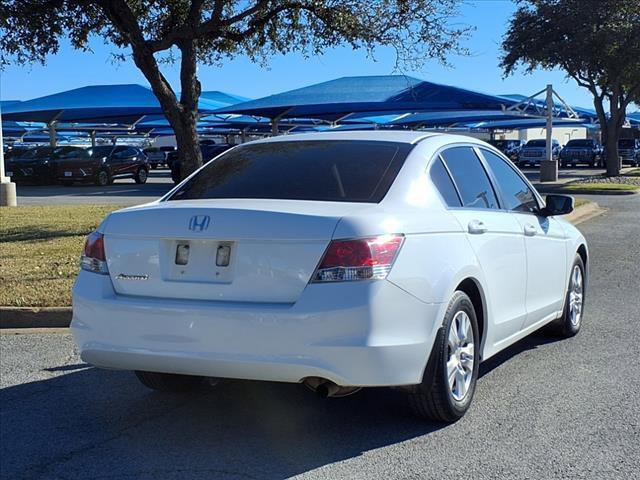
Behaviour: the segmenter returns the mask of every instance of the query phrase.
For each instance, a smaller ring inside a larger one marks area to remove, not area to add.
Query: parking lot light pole
[[[12,182],[10,178],[5,176],[4,161],[4,144],[2,132],[2,122],[1,111],[0,114],[0,206],[17,206],[16,185]]]

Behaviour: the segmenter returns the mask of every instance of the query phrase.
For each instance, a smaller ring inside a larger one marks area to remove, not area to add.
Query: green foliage
[[[561,68],[582,85],[588,88],[592,86],[609,91],[611,86],[618,82],[637,94],[640,89],[640,0],[528,0],[520,2],[519,8],[512,19],[502,45],[504,52],[501,65],[508,75],[519,65],[524,65],[527,70]]]
[[[617,140],[624,124],[627,106],[640,96],[640,0],[518,0],[519,6],[511,20],[502,45],[504,54],[500,62],[507,76],[519,66],[523,66],[529,72],[539,68],[548,69],[562,69],[581,86],[587,88],[592,94],[601,129],[603,142],[607,150],[607,176],[615,176],[619,174],[620,167],[617,150]]]
[[[90,38],[97,36],[119,47],[139,45],[153,54],[165,52],[164,60],[175,60],[172,50],[193,41],[198,61],[205,64],[219,64],[226,59],[245,54],[257,61],[263,61],[272,55],[295,51],[310,55],[318,55],[328,48],[346,43],[355,49],[362,48],[372,51],[378,45],[391,46],[397,51],[399,61],[404,65],[419,63],[428,58],[434,58],[444,62],[450,51],[462,52],[458,41],[469,29],[451,26],[451,18],[455,16],[458,0],[290,0],[256,0],[251,2],[232,0],[146,0],[7,0],[0,7],[0,50],[3,63],[45,62],[47,56],[58,52],[61,38],[68,37],[75,48],[87,51]]]

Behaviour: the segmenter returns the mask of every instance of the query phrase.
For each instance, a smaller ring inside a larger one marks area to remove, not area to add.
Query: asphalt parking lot
[[[559,341],[538,332],[483,364],[474,404],[464,419],[450,426],[419,421],[408,414],[399,392],[375,388],[344,399],[321,400],[299,385],[228,381],[195,394],[173,395],[151,392],[140,385],[132,373],[94,369],[79,360],[66,329],[55,333],[3,333],[0,337],[0,435],[1,477],[9,479],[157,479],[281,479],[286,478],[413,479],[568,478],[621,479],[636,478],[640,467],[640,363],[638,279],[640,275],[640,196],[599,198],[599,203],[612,209],[580,226],[591,245],[591,279],[582,333],[572,339]]]
[[[90,184],[75,184],[71,186],[55,185],[35,185],[21,184],[17,186],[18,204],[23,205],[54,204],[95,204],[104,205],[109,204],[127,206],[145,203],[155,200],[167,193],[174,185],[168,169],[158,169],[150,171],[147,183],[140,185],[136,184],[132,179],[118,179],[111,185],[101,187]]]
[[[77,184],[72,186],[52,185],[47,186],[27,185],[18,185],[17,192],[19,205],[55,204],[109,204],[127,206],[150,202],[162,196],[173,187],[169,169],[150,170],[149,178],[146,184],[138,185],[131,179],[117,179],[114,184],[106,187],[99,187],[88,184]],[[602,170],[583,167],[569,169],[561,169],[559,175],[560,180],[569,180],[594,175],[601,174]],[[539,179],[539,168],[526,167],[522,170],[533,183]]]

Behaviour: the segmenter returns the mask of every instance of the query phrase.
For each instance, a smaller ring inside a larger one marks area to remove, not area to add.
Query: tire
[[[144,168],[140,167],[142,168],[139,168],[134,177],[134,180],[136,184],[145,184],[148,178],[148,171]]]
[[[187,392],[196,389],[202,382],[202,377],[163,373],[139,371],[135,371],[136,376],[141,383],[147,387],[154,390],[166,392]]]
[[[455,422],[463,416],[472,402],[478,375],[479,359],[479,348],[475,348],[480,342],[476,313],[470,298],[463,291],[456,291],[447,308],[442,326],[437,333],[433,348],[423,376],[422,383],[412,387],[408,394],[409,405],[414,414],[422,418],[447,423]],[[460,342],[460,335],[456,335],[459,327],[465,326],[466,341]],[[453,373],[453,381],[449,382],[448,370]],[[461,360],[461,353],[465,356]],[[446,367],[454,363],[453,367]]]
[[[576,254],[571,270],[570,275],[569,283],[565,297],[565,301],[562,316],[549,324],[548,331],[554,335],[565,338],[573,337],[580,331],[584,307],[586,279],[587,280],[584,263],[580,255]]]
[[[101,186],[103,187],[108,185],[113,182],[112,181],[111,177],[108,171],[104,169],[101,169],[97,174],[95,179],[95,183],[97,186]]]

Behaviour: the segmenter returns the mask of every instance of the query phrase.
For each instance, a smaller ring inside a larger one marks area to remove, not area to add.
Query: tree
[[[538,68],[548,69],[561,68],[581,86],[588,89],[593,97],[607,154],[607,176],[618,176],[620,169],[617,148],[617,141],[625,121],[626,109],[633,99],[640,94],[640,0],[519,0],[519,6],[511,20],[502,44],[504,54],[500,64],[508,76],[521,64],[530,72]]]
[[[197,76],[197,64],[220,66],[225,60],[245,54],[254,61],[264,62],[271,55],[300,52],[306,56],[318,55],[329,48],[345,44],[355,49],[366,49],[370,55],[377,46],[390,46],[396,50],[398,65],[414,66],[429,58],[445,63],[448,52],[463,52],[458,41],[468,31],[466,27],[451,26],[450,21],[457,13],[457,0],[149,0],[5,0],[0,7],[0,47],[2,64],[39,62],[44,64],[48,55],[57,53],[62,36],[68,38],[74,48],[89,51],[89,38],[98,36],[120,48],[129,49],[136,65],[148,81],[174,131],[183,166],[181,174],[186,175],[202,164],[196,133],[197,105],[201,89]],[[161,64],[180,62],[180,99],[176,94],[162,72]]]

